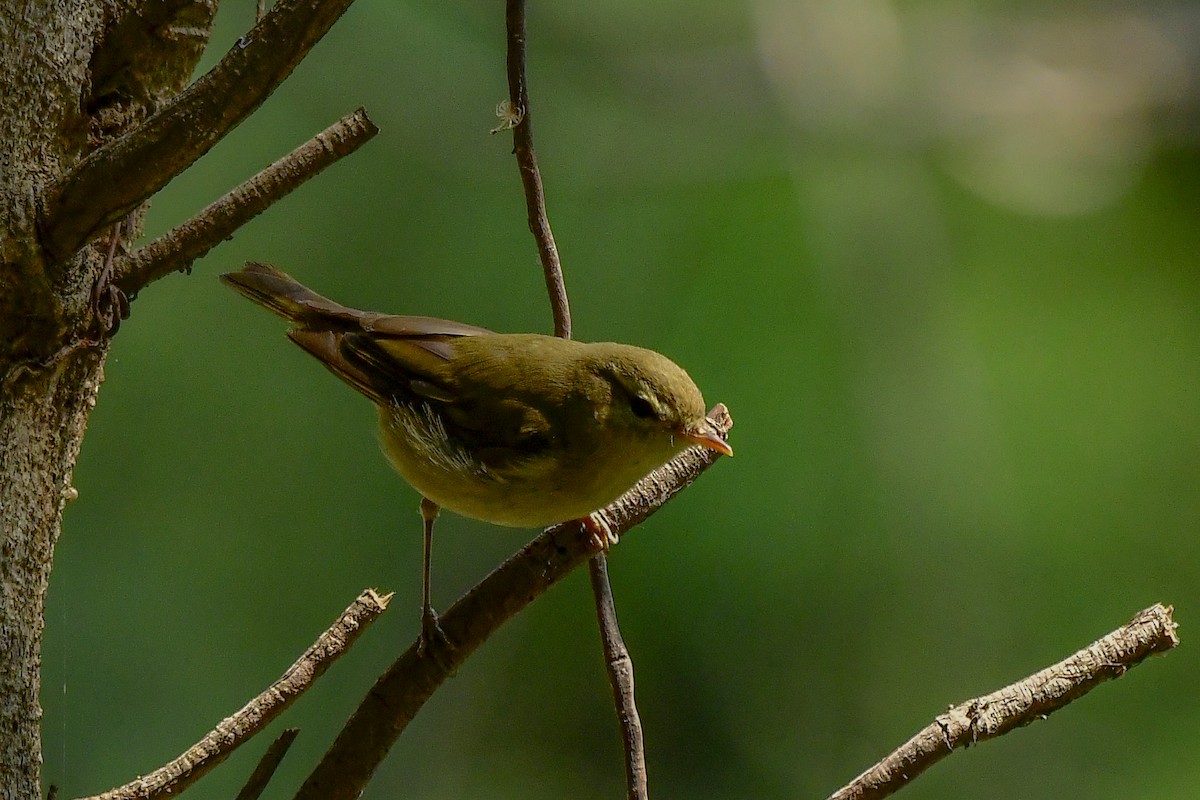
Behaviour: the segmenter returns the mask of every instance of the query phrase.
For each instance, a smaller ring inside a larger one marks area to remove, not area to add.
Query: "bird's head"
[[[597,375],[611,386],[611,405],[607,412],[606,425],[614,436],[647,443],[661,463],[691,445],[699,445],[726,455],[732,455],[732,449],[706,417],[704,401],[700,391],[687,373],[672,361],[657,352],[627,345],[604,345],[603,356],[595,362]]]

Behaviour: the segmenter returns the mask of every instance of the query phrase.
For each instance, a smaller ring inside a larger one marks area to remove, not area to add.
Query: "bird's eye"
[[[640,396],[633,396],[630,400],[630,408],[634,415],[640,418],[648,419],[657,417],[654,407],[650,401],[644,397]]]

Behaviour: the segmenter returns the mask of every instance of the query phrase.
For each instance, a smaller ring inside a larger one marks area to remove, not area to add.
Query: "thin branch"
[[[376,620],[386,608],[391,595],[381,596],[368,589],[363,592],[290,668],[274,683],[233,715],[224,720],[198,742],[178,757],[150,774],[87,800],[152,800],[178,794],[220,763],[238,747],[269,724],[305,691],[354,643],[368,625]]]
[[[288,728],[269,746],[243,788],[234,800],[258,800],[299,733],[299,728]]]
[[[242,36],[218,64],[148,119],[124,135],[92,152],[58,183],[39,223],[44,247],[54,261],[62,262],[93,236],[150,197],[210,149],[259,106],[290,73],[354,0],[280,0],[250,32]]]
[[[633,663],[626,647],[618,625],[611,587],[608,578],[606,557],[600,553],[588,563],[607,668],[622,732],[625,756],[628,800],[649,800],[643,734],[639,716],[634,699],[634,678]]]
[[[544,193],[534,145],[526,69],[526,28],[524,0],[506,0],[507,68],[510,97],[507,108],[508,124],[513,127],[514,149],[525,192],[529,226],[537,244],[553,315],[555,335],[571,339],[571,315],[561,265],[545,207]],[[628,797],[632,800],[645,800],[648,794],[643,731],[634,700],[633,665],[619,628],[605,555],[599,552],[592,560],[589,569],[606,664],[624,744]]]
[[[828,800],[874,800],[891,795],[955,749],[1002,735],[1014,729],[1044,718],[1108,680],[1119,677],[1151,655],[1168,651],[1179,643],[1171,607],[1157,604],[1136,615],[1129,623],[1058,663],[993,693],[953,706],[899,748],[831,796]]]
[[[230,238],[237,229],[327,167],[355,151],[378,133],[378,129],[368,117],[364,109],[359,108],[240,185],[187,221],[118,262],[115,283],[128,294],[133,295],[150,283],[173,272],[187,270],[194,262],[220,243]]]
[[[296,795],[296,800],[353,800],[362,792],[384,756],[430,696],[449,678],[492,633],[596,552],[594,534],[577,520],[548,528],[463,596],[439,620],[446,640],[434,643],[420,656],[415,643],[401,655],[368,692],[331,747]],[[620,533],[637,526],[716,461],[719,455],[710,449],[691,448],[646,477],[601,513],[611,530]],[[710,416],[724,436],[733,425],[724,405],[716,406]]]
[[[528,225],[536,241],[553,312],[555,336],[571,339],[571,321],[569,305],[558,253],[546,213],[544,193],[533,142],[533,134],[525,68],[526,58],[526,38],[524,0],[506,0],[507,56],[507,71],[511,105],[520,119],[513,128],[514,149],[524,189],[528,211]]]

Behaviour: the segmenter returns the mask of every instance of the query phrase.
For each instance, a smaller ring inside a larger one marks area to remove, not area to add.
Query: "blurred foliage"
[[[1194,798],[1200,781],[1200,663],[1191,645],[1200,519],[1200,113],[1200,14],[1194,5],[782,1],[534,4],[529,21],[531,112],[579,338],[636,342],[671,355],[734,414],[736,452],[615,550],[610,569],[633,658],[655,798],[823,798],[953,702],[993,689],[1067,655],[1157,600],[1177,605],[1185,646],[1032,727],[947,760],[905,792],[906,798]],[[550,319],[508,137],[486,135],[505,90],[501,3],[362,0],[254,117],[153,201],[148,237],[167,229],[356,106],[365,104],[383,135],[297,192],[197,265],[144,291],[115,342],[57,553],[45,645],[46,775],[67,797],[102,790],[161,765],[276,677],[365,585],[398,592],[391,611],[283,720],[303,730],[267,797],[290,797],[373,678],[417,634],[420,549],[416,494],[390,473],[374,444],[372,409],[283,338],[283,324],[222,288],[214,277],[248,259],[268,260],[348,305],[453,318],[507,331],[549,331]],[[383,766],[367,798],[609,798],[623,796],[621,757],[585,576],[577,573],[500,632],[427,706]],[[435,603],[444,607],[530,535],[444,516],[435,550]],[[203,781],[189,797],[230,798],[268,742],[264,736]],[[252,22],[252,3],[225,2],[207,66]]]

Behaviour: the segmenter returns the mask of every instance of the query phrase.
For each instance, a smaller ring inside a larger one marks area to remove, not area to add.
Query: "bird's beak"
[[[727,456],[733,456],[733,450],[717,431],[712,422],[706,419],[700,426],[682,431],[682,436],[696,444]]]

